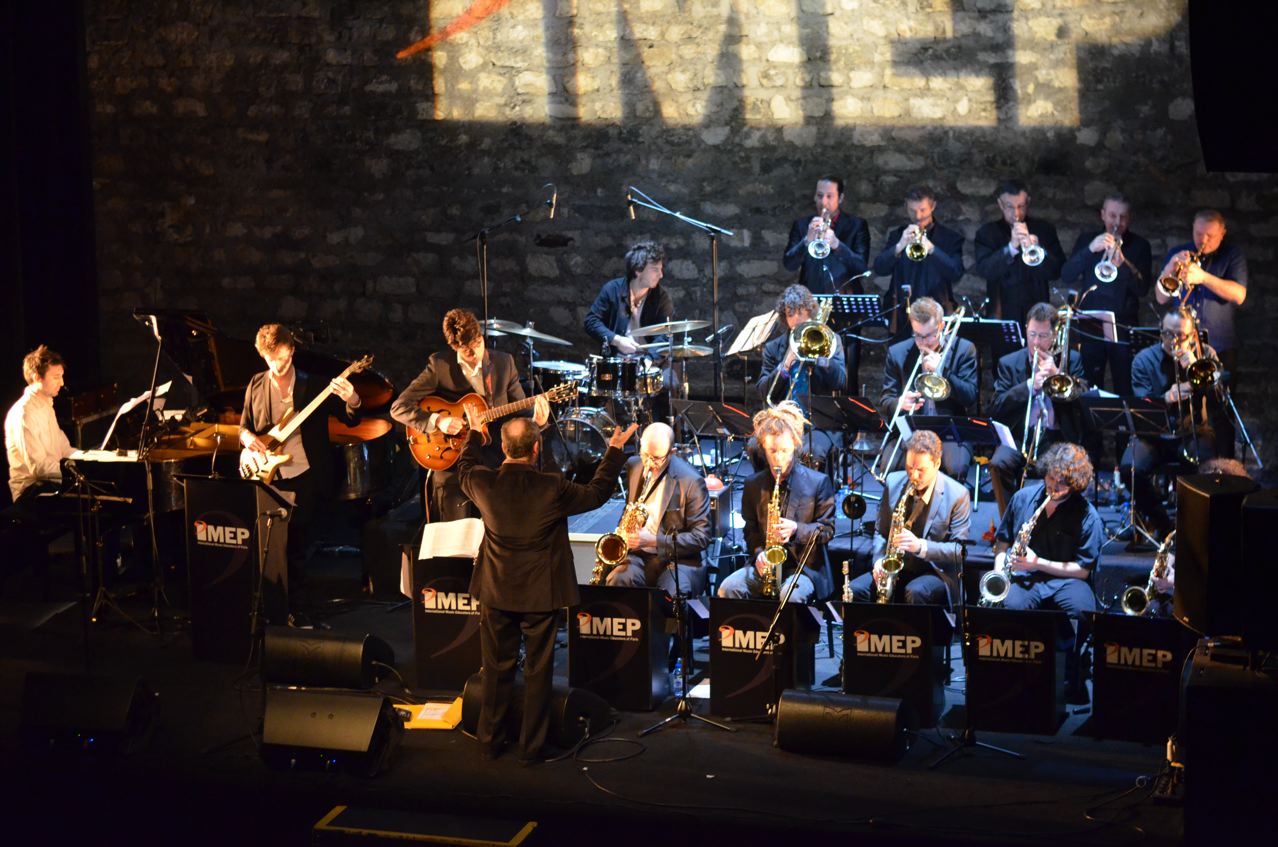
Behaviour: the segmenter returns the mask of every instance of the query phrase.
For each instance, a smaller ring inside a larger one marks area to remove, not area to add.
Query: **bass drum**
[[[546,434],[549,445],[548,453],[557,469],[572,481],[585,483],[591,479],[608,446],[607,442],[616,427],[615,421],[604,409],[593,407],[582,407],[560,419],[555,431]]]

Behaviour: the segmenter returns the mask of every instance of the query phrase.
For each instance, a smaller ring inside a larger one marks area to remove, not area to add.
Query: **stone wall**
[[[473,232],[522,211],[526,219],[490,237],[491,312],[579,342],[569,359],[586,355],[581,320],[601,281],[620,274],[627,244],[650,237],[668,245],[667,280],[681,316],[709,317],[709,248],[704,235],[646,210],[627,220],[624,188],[635,184],[668,206],[735,231],[720,242],[721,311],[738,325],[766,308],[789,279],[779,262],[790,219],[807,212],[816,175],[841,171],[849,181],[846,207],[870,220],[874,251],[902,216],[901,193],[922,180],[940,192],[939,216],[971,235],[995,213],[991,190],[1007,174],[1029,180],[1035,214],[1056,222],[1067,250],[1112,186],[1136,200],[1134,229],[1152,239],[1156,255],[1187,236],[1195,208],[1218,206],[1249,253],[1252,288],[1241,318],[1245,338],[1260,333],[1278,308],[1268,291],[1278,219],[1275,177],[1204,173],[1195,129],[1184,0],[635,0],[624,2],[557,0],[274,0],[89,0],[86,5],[105,369],[126,381],[144,368],[150,343],[126,314],[138,304],[206,309],[223,329],[245,336],[271,318],[304,325],[336,351],[370,350],[401,385],[440,344],[439,319],[447,307],[479,304]],[[1252,386],[1248,423],[1266,444],[1278,413],[1259,414],[1269,347],[1243,349],[1243,374]],[[559,216],[548,222],[540,206],[547,181],[559,186]],[[395,54],[431,33],[453,33],[430,48],[400,60]],[[537,243],[549,234],[573,239],[567,250]],[[983,293],[983,282],[969,275],[958,290]],[[861,374],[877,390],[874,358]]]

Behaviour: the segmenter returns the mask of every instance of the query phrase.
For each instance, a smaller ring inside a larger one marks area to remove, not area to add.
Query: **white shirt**
[[[61,480],[60,460],[69,456],[74,450],[57,422],[52,399],[41,393],[41,385],[29,384],[21,397],[8,412],[5,421],[5,441],[9,467],[9,485],[14,502],[26,488],[40,480]]]

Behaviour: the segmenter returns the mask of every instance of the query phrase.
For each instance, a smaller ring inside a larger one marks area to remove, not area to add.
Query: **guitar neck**
[[[294,415],[279,432],[276,436],[277,440],[282,443],[288,440],[308,417],[312,414],[326,401],[333,391],[331,381],[301,412]],[[353,371],[356,365],[350,365],[337,378],[347,378]]]
[[[481,415],[481,423],[486,424],[497,419],[533,406],[537,398],[545,395],[537,395],[525,399],[490,408]]]

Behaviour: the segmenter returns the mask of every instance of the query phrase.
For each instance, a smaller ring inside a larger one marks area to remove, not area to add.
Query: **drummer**
[[[633,245],[625,255],[626,277],[609,280],[603,285],[584,321],[585,331],[605,347],[604,356],[615,355],[633,356],[641,352],[639,344],[632,336],[632,331],[641,327],[668,321],[674,316],[673,304],[669,293],[661,287],[665,254],[663,247],[655,242],[645,241]],[[664,335],[646,339],[650,342],[667,340]]]

